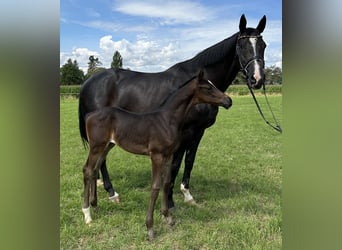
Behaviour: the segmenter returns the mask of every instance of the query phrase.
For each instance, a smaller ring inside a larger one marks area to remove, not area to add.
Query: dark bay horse
[[[266,17],[263,16],[256,28],[246,28],[246,18],[242,14],[239,25],[239,32],[204,50],[191,59],[176,64],[163,72],[153,73],[145,73],[121,69],[109,69],[92,76],[83,85],[80,92],[79,105],[79,126],[81,136],[85,145],[87,141],[85,129],[85,120],[86,114],[102,107],[114,105],[135,112],[146,112],[156,109],[170,93],[174,91],[184,82],[203,68],[206,76],[220,91],[225,91],[241,69],[247,77],[247,83],[252,87],[258,89],[263,85],[265,80],[264,67],[264,52],[266,45],[261,36],[266,24]],[[191,108],[185,119],[181,140],[178,150],[174,154],[172,165],[171,186],[169,197],[169,207],[173,207],[174,203],[172,198],[173,188],[184,154],[185,154],[185,166],[181,189],[186,194],[185,201],[194,201],[189,191],[190,176],[198,146],[206,128],[214,124],[218,112],[218,108],[209,104],[199,104]],[[115,198],[115,191],[110,181],[106,167],[106,163],[104,159],[101,169],[105,188],[109,194],[110,198]]]
[[[131,153],[145,155],[149,155],[152,163],[152,172],[151,195],[148,212],[146,218],[146,224],[148,232],[148,240],[154,239],[153,224],[153,214],[156,200],[158,196],[161,184],[161,177],[163,174],[163,186],[162,213],[170,225],[173,224],[172,219],[168,211],[168,196],[170,184],[170,165],[173,154],[178,147],[180,141],[181,131],[185,116],[188,112],[191,106],[200,103],[208,103],[222,106],[228,109],[232,104],[232,100],[222,92],[215,87],[210,81],[204,79],[202,70],[197,77],[195,77],[181,85],[177,91],[168,98],[161,108],[154,112],[142,113],[135,113],[127,111],[117,107],[105,107],[93,112],[89,114],[86,120],[86,132],[90,148],[88,157],[85,165],[83,169],[84,179],[84,196],[83,211],[87,225],[92,221],[90,213],[89,200],[93,207],[97,208],[96,181],[99,169],[103,161],[111,148],[116,145]]]

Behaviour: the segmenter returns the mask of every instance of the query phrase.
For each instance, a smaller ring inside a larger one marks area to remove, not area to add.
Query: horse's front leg
[[[181,164],[185,150],[184,144],[181,143],[181,144],[177,150],[173,155],[172,163],[171,164],[170,168],[171,168],[170,186],[168,194],[168,207],[169,209],[173,209],[175,206],[173,198],[173,190],[176,178],[178,174]]]
[[[148,211],[146,217],[146,224],[148,236],[148,240],[151,241],[154,239],[153,222],[154,221],[153,216],[156,200],[159,194],[160,187],[161,183],[161,176],[162,168],[164,160],[163,156],[160,154],[151,154],[152,168],[152,175],[151,180],[152,178],[151,187],[151,194],[149,206]]]
[[[189,190],[189,186],[191,171],[192,171],[198,147],[201,139],[204,133],[204,129],[202,129],[196,133],[193,140],[190,143],[187,150],[186,149],[185,161],[185,165],[184,172],[181,185],[181,190],[184,196],[184,201],[187,203],[192,204],[196,204],[195,200],[194,199]]]

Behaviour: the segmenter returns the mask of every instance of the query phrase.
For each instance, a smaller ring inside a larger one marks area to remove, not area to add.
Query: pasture
[[[151,166],[149,157],[135,155],[127,153],[115,146],[108,155],[107,166],[113,184],[122,199],[120,204],[109,203],[107,194],[102,187],[98,187],[98,212],[94,214],[92,226],[85,225],[81,208],[83,200],[83,177],[82,170],[88,151],[83,148],[78,129],[78,100],[74,98],[62,98],[60,104],[60,249],[281,249],[281,178],[282,174],[281,135],[265,124],[259,114],[251,96],[247,96],[232,96],[233,105],[228,111],[221,108],[215,124],[205,132],[199,147],[190,184],[190,190],[197,202],[196,206],[185,204],[179,188],[181,176],[177,178],[174,194],[177,209],[172,213],[176,224],[172,229],[163,221],[159,213],[161,192],[156,205],[155,218],[155,240],[151,243],[147,242],[145,220],[150,194]],[[269,100],[275,114],[281,123],[282,95],[269,96]],[[259,100],[266,117],[271,120],[262,96],[258,96]],[[182,166],[179,174],[183,174]]]

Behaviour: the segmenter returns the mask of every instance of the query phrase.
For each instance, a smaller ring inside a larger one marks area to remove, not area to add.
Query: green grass
[[[282,174],[281,135],[266,125],[260,116],[250,96],[234,96],[231,110],[221,109],[214,125],[206,131],[198,150],[190,185],[190,190],[199,206],[186,205],[179,189],[183,166],[177,179],[174,197],[177,209],[172,213],[177,225],[172,229],[160,217],[160,193],[155,212],[155,227],[156,240],[149,244],[146,239],[145,217],[149,200],[151,165],[148,157],[129,154],[115,146],[108,156],[108,170],[114,186],[121,196],[121,204],[109,203],[107,194],[101,186],[98,190],[98,199],[99,211],[93,215],[93,222],[91,226],[85,226],[81,209],[82,205],[83,180],[82,169],[88,153],[83,147],[79,134],[77,110],[78,100],[73,98],[61,99],[60,108],[60,229],[60,249],[281,249],[281,178]],[[281,95],[272,95],[269,100],[276,116],[281,121]],[[267,117],[269,117],[263,97],[259,96],[260,103]]]

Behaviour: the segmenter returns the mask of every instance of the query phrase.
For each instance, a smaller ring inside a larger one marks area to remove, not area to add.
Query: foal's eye
[[[202,85],[204,86],[202,86],[200,87],[207,90],[211,90],[211,86],[206,85]]]

